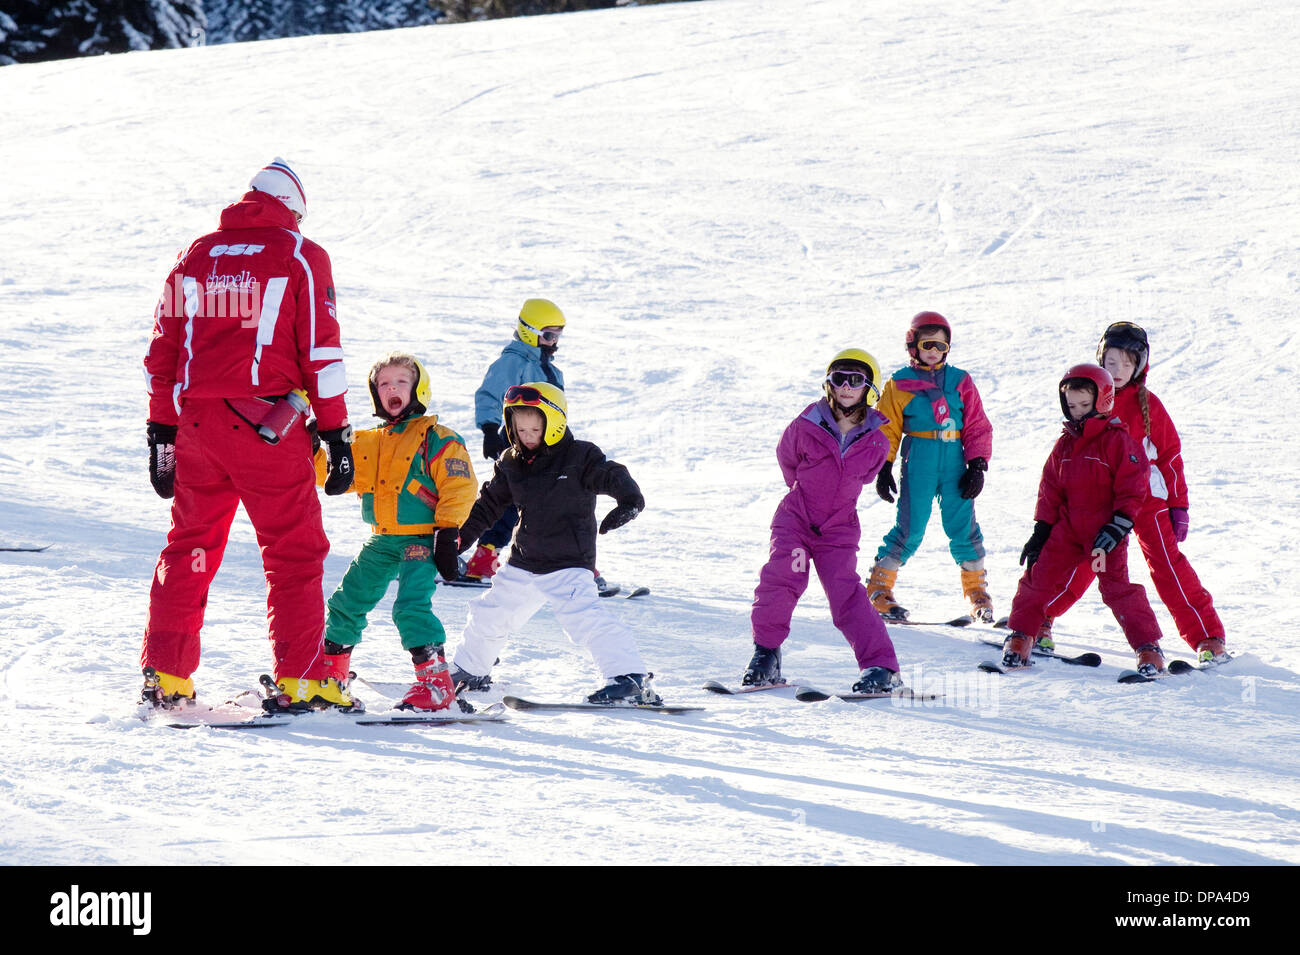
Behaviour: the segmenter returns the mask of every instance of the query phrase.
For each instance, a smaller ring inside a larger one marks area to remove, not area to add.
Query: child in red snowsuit
[[[1009,624],[1013,631],[1004,644],[1003,667],[1027,667],[1035,636],[1049,603],[1075,585],[1085,587],[1096,575],[1101,595],[1137,654],[1139,672],[1149,675],[1164,669],[1159,648],[1160,630],[1142,586],[1128,580],[1126,538],[1147,497],[1148,462],[1144,451],[1128,434],[1123,422],[1111,416],[1115,388],[1110,374],[1098,365],[1082,364],[1068,369],[1060,384],[1061,407],[1068,420],[1043,469],[1035,515],[1036,526],[1020,557],[1026,568],[1013,601]]]
[[[1188,531],[1188,495],[1184,477],[1180,437],[1166,409],[1156,396],[1147,391],[1145,384],[1149,363],[1149,349],[1146,331],[1133,323],[1121,322],[1110,325],[1098,343],[1097,360],[1111,373],[1116,385],[1114,415],[1122,420],[1132,438],[1142,444],[1150,460],[1150,493],[1134,520],[1134,529],[1157,592],[1173,617],[1181,637],[1196,652],[1201,663],[1222,662],[1227,658],[1224,626],[1215,610],[1212,599],[1179,546]],[[1050,619],[1063,613],[1086,591],[1087,581],[1076,581],[1066,593],[1046,606],[1047,619],[1039,630],[1039,642],[1050,633]]]

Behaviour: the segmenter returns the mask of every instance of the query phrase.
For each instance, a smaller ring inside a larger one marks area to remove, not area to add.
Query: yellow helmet
[[[557,445],[567,429],[567,405],[563,391],[554,385],[544,382],[532,382],[510,387],[505,392],[503,403],[503,420],[507,436],[513,445],[518,446],[513,429],[510,409],[523,407],[532,408],[541,412],[545,418],[545,428],[543,434],[543,443],[548,446]]]
[[[539,332],[544,328],[554,326],[563,328],[566,324],[565,317],[560,309],[551,301],[544,299],[528,299],[522,306],[517,325],[517,334],[524,343],[533,346],[539,346]]]
[[[399,413],[398,417],[426,414],[431,400],[431,389],[428,375],[421,363],[412,355],[402,352],[393,352],[378,361],[372,366],[368,375],[368,380],[375,416],[392,420],[398,420],[383,408],[377,390],[377,377],[380,371],[389,366],[401,366],[411,371],[414,376],[411,401]]]
[[[859,370],[867,374],[867,387],[862,399],[867,407],[874,407],[880,399],[880,385],[881,373],[879,364],[871,354],[861,349],[849,348],[841,351],[829,363],[826,370],[826,379],[823,383],[824,391],[828,400],[834,405],[833,389],[829,377],[833,370]]]

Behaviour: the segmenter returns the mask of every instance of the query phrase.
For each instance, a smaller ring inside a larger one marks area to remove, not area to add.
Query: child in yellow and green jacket
[[[417,677],[398,709],[438,710],[448,707],[455,697],[444,656],[445,630],[431,608],[436,569],[446,580],[457,577],[458,531],[473,506],[479,489],[462,436],[425,414],[431,395],[427,372],[414,356],[394,352],[373,365],[368,378],[376,416],[386,419],[384,426],[357,432],[352,445],[355,474],[353,489],[361,496],[362,516],[374,530],[329,600],[324,649],[331,675],[347,684],[352,649],[361,641],[367,614],[382,599],[394,577],[399,583],[392,613],[403,647],[411,653]],[[318,483],[324,479],[324,452],[316,453]]]

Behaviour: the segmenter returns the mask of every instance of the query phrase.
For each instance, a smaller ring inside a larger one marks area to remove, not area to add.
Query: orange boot
[[[986,573],[985,569],[971,570],[962,569],[960,572],[963,591],[964,595],[970,603],[974,620],[981,623],[990,624],[994,622],[994,612],[991,598],[987,590],[986,579]]]
[[[876,563],[872,568],[867,585],[868,594],[873,606],[885,620],[906,620],[909,612],[897,603],[892,592],[897,579],[898,568],[888,569]]]

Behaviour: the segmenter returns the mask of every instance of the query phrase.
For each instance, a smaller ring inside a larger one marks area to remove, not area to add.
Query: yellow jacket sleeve
[[[437,503],[434,516],[434,523],[440,527],[458,527],[464,524],[477,497],[478,485],[470,455],[463,442],[457,435],[455,440],[445,442],[439,450],[435,458],[428,462],[428,475],[437,488]]]
[[[884,387],[877,409],[882,414],[889,420],[880,428],[889,440],[890,446],[887,460],[892,461],[896,458],[903,432],[903,409],[913,396],[896,387],[894,380],[891,378]]]

